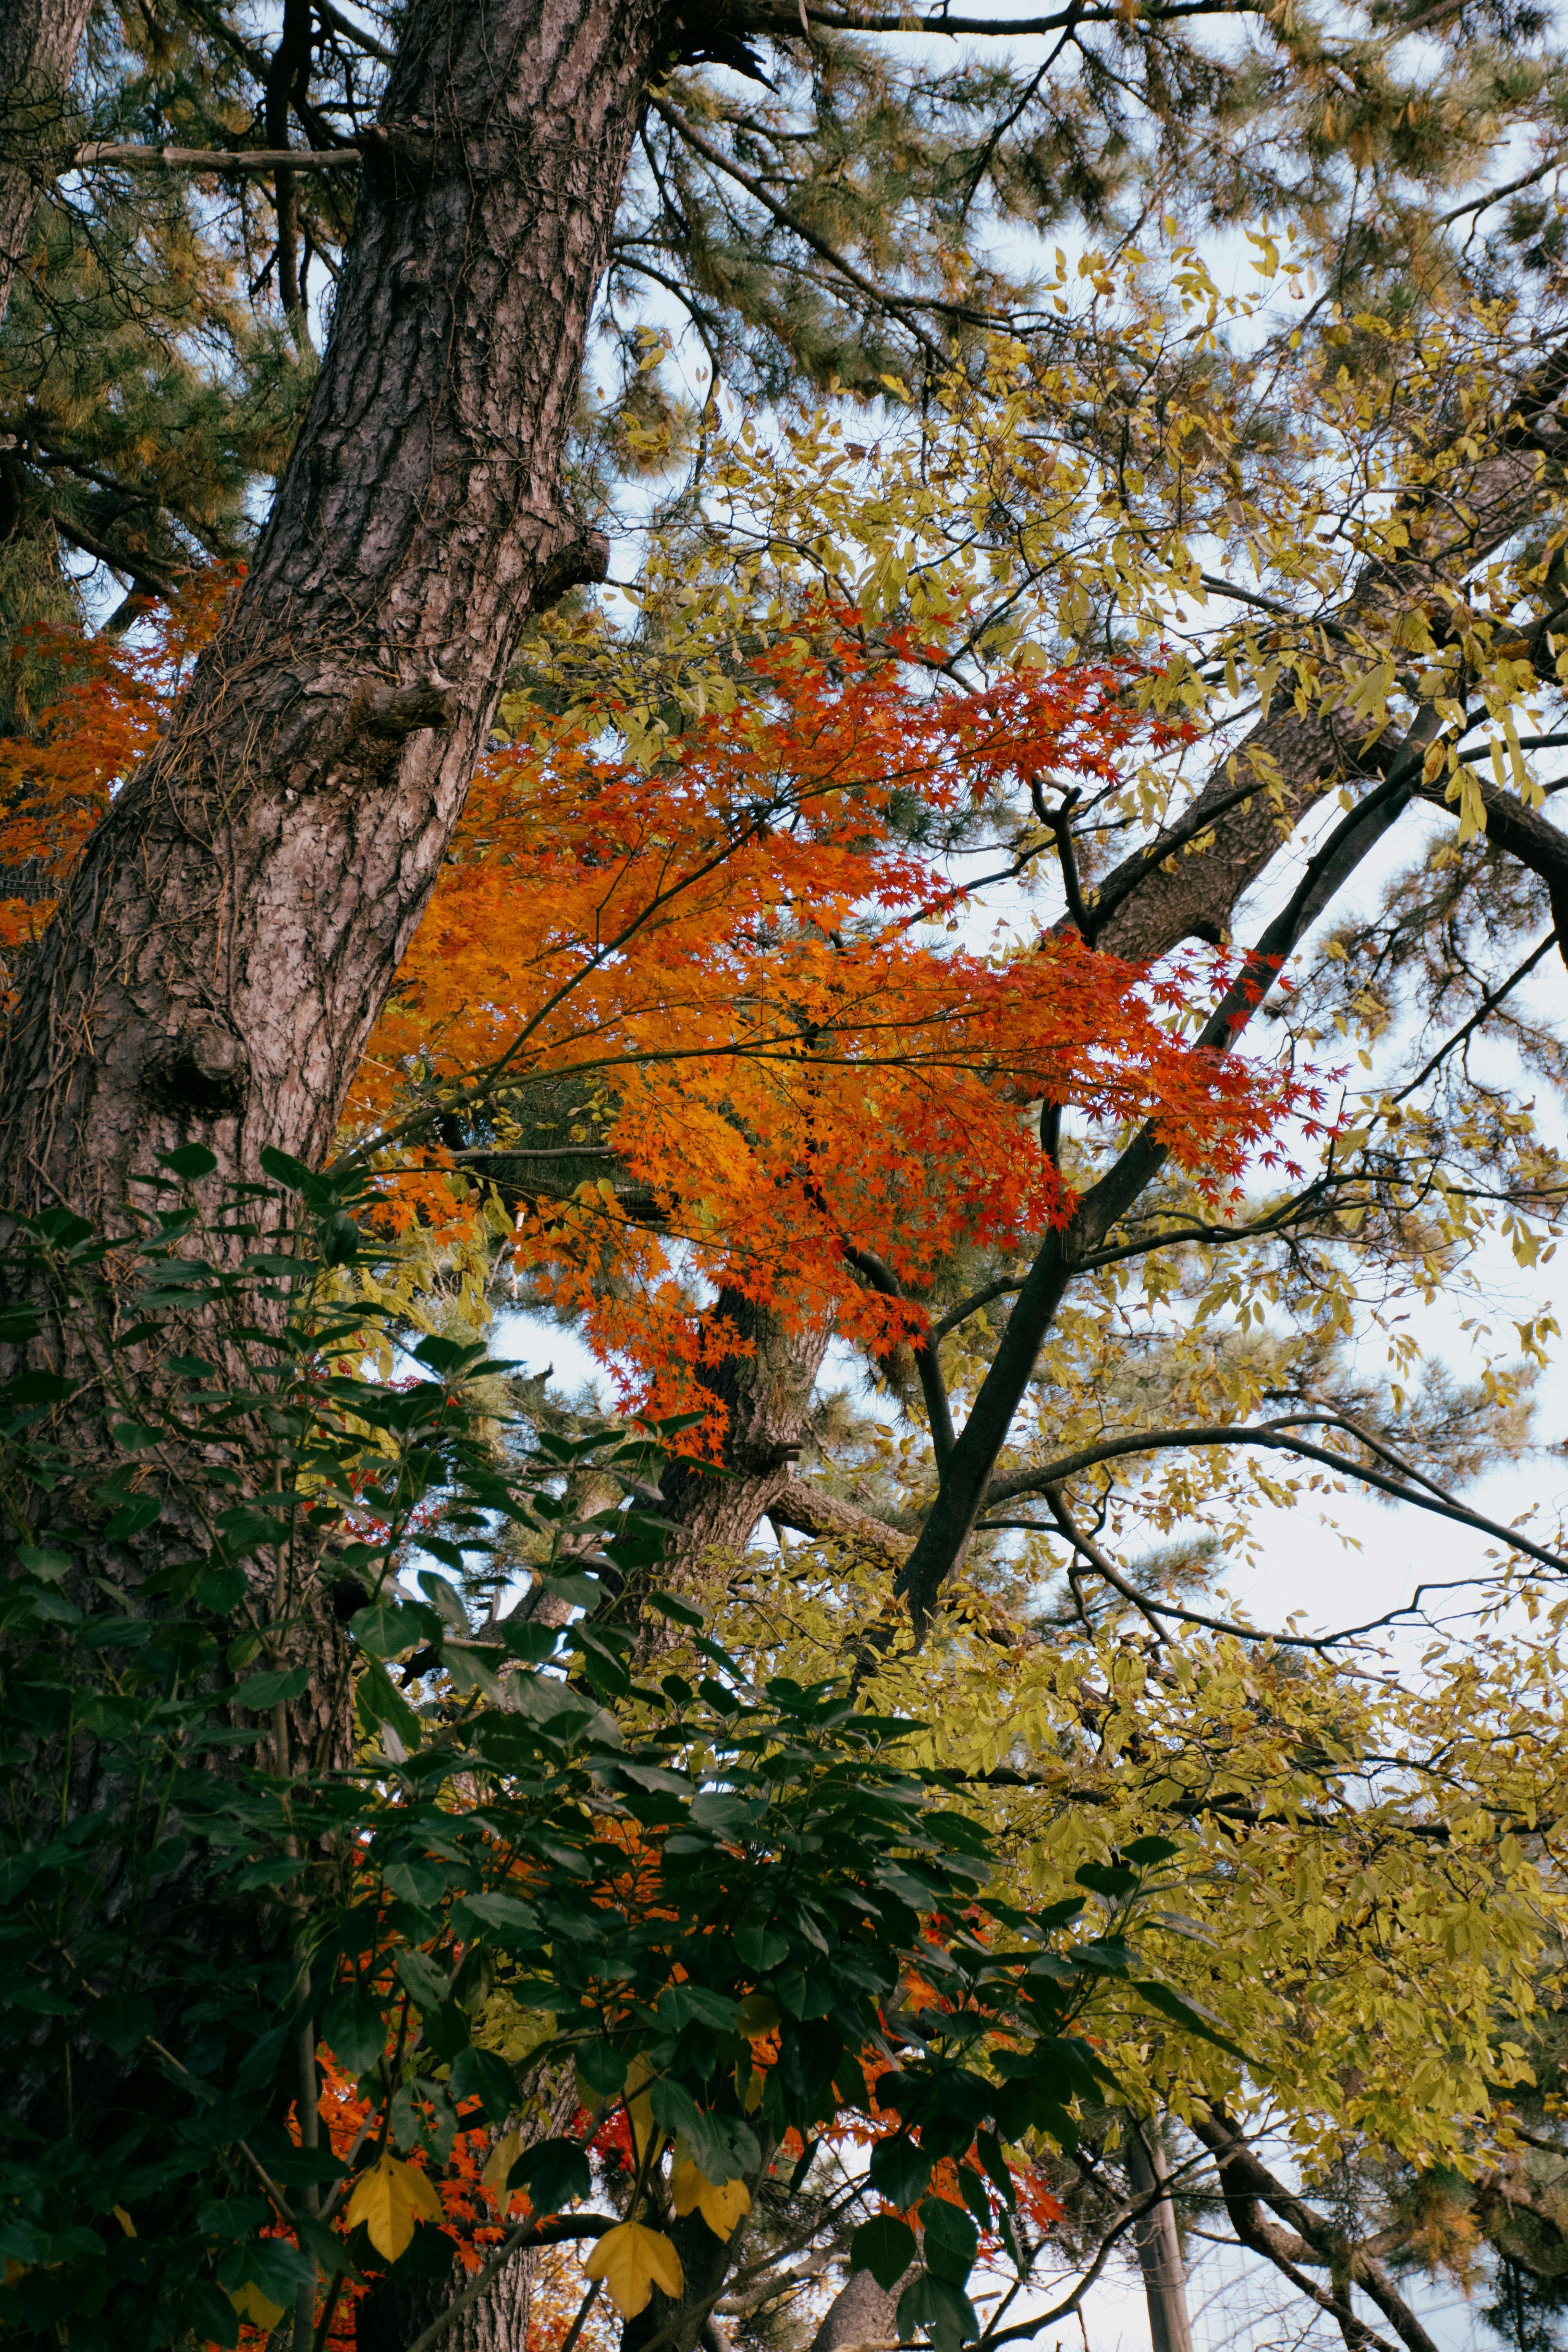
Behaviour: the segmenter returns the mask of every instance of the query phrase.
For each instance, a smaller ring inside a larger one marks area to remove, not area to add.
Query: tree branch
[[[305,171],[331,171],[359,168],[363,160],[363,151],[354,145],[316,150],[277,148],[218,151],[93,142],[63,157],[58,168],[66,172],[100,166],[137,169],[166,169],[217,173],[240,172],[271,175],[280,168]]]
[[[1409,2352],[1436,2352],[1436,2345],[1395,2289],[1381,2263],[1363,2248],[1345,2246],[1332,2225],[1282,2185],[1256,2157],[1223,2109],[1195,2110],[1191,2128],[1216,2158],[1228,2208],[1232,2210],[1232,2183],[1242,2204],[1262,2200],[1296,2231],[1317,2261],[1336,2269],[1342,2267],[1381,2311]],[[1299,2282],[1322,2308],[1343,2312],[1358,2333],[1355,2342],[1381,2343],[1344,2305],[1337,2307],[1307,2282]],[[1262,2247],[1271,2261],[1279,2261],[1271,2248]]]
[[[1568,1560],[1456,1501],[1377,1441],[1337,1414],[1314,1413],[1282,1417],[1265,1424],[1206,1424],[1131,1433],[1083,1447],[1049,1464],[996,1479],[987,1487],[981,1509],[988,1511],[1021,1495],[1038,1491],[1047,1496],[1067,1479],[1110,1460],[1175,1448],[1184,1450],[1248,1444],[1290,1453],[1368,1484],[1395,1500],[1410,1503],[1491,1538],[1560,1574],[1568,1571]],[[1342,1427],[1395,1464],[1402,1475],[1395,1476],[1289,1433],[1304,1424]]]

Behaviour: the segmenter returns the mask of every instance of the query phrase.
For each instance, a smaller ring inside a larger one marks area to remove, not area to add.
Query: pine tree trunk
[[[590,316],[651,56],[657,0],[414,0],[370,148],[324,367],[249,575],[162,743],[97,832],[26,983],[0,1064],[0,1197],[113,1207],[128,1172],[179,1141],[207,1141],[226,1171],[251,1173],[268,1142],[310,1161],[327,1153],[348,1084],[458,823],[523,616],[574,580],[603,575],[604,555],[563,499],[560,474]]]
[[[703,1385],[727,1414],[721,1477],[679,1459],[671,1463],[662,1481],[666,1517],[678,1527],[677,1551],[687,1558],[708,1552],[740,1557],[757,1525],[792,1485],[792,1466],[805,1443],[813,1385],[830,1337],[827,1327],[790,1333],[773,1312],[734,1290],[723,1289],[704,1319],[711,1326],[728,1324],[740,1343],[703,1374]]]
[[[0,318],[4,317],[23,257],[40,191],[53,175],[49,150],[58,148],[63,136],[63,100],[89,11],[90,0],[6,0],[0,11]]]

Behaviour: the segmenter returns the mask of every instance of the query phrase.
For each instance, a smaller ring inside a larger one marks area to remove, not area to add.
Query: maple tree
[[[1006,1250],[1072,1206],[1026,1114],[1043,1098],[1109,1122],[1149,1119],[1216,1200],[1287,1113],[1311,1124],[1322,1090],[1191,1052],[1173,1016],[1214,975],[1184,961],[1151,979],[1064,936],[986,955],[946,939],[967,899],[900,812],[953,836],[1051,768],[1104,780],[1116,754],[1173,730],[1135,712],[1131,665],[1022,667],[977,689],[920,690],[900,636],[869,651],[849,615],[827,610],[752,666],[746,709],[696,719],[650,768],[595,750],[615,706],[576,711],[566,726],[520,711],[512,741],[486,763],[430,910],[373,1040],[346,1111],[351,1138],[384,1168],[390,1139],[427,1137],[432,1168],[451,1164],[432,1129],[462,1130],[475,1103],[485,1140],[458,1157],[510,1169],[518,1208],[510,1257],[554,1311],[581,1324],[643,1411],[705,1412],[708,1447],[723,1438],[696,1371],[721,1340],[692,1304],[692,1283],[711,1278],[796,1326],[831,1326],[877,1356],[922,1329],[921,1309],[866,1283],[857,1260],[871,1238],[899,1282],[921,1286],[960,1237]],[[530,1156],[616,1171],[564,1198],[560,1181],[529,1197]],[[433,1189],[399,1175],[396,1197],[432,1214]]]

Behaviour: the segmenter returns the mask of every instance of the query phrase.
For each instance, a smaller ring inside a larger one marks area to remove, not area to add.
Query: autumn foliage
[[[707,1284],[727,1284],[795,1324],[826,1323],[879,1353],[921,1328],[918,1294],[960,1240],[1016,1249],[1074,1206],[1037,1139],[1040,1104],[1061,1103],[1103,1129],[1146,1121],[1211,1195],[1221,1196],[1289,1111],[1310,1117],[1317,1097],[1270,1072],[1192,1050],[1188,1018],[1222,976],[1213,952],[1145,971],[1090,950],[1071,928],[1044,933],[1016,895],[1014,928],[979,939],[977,883],[1024,884],[1052,839],[1016,813],[1071,786],[1104,786],[1131,755],[1169,748],[1174,730],[1139,712],[1131,664],[1016,665],[976,689],[946,682],[930,639],[865,640],[853,612],[825,613],[749,660],[734,707],[691,719],[650,765],[626,757],[613,698],[553,716],[521,697],[476,781],[462,828],[355,1081],[344,1116],[382,1171],[390,1224],[476,1225],[500,1167],[514,1265],[545,1304],[574,1319],[637,1406],[669,1415],[712,1403],[698,1375],[730,1336],[701,1307]],[[134,652],[90,648],[81,676],[28,742],[0,744],[8,797],[0,858],[66,870],[111,784],[147,743],[193,646],[214,625],[218,583]],[[6,900],[9,940],[25,939],[47,908]],[[870,1252],[909,1297],[865,1279]],[[688,1443],[719,1443],[710,1418]]]
[[[143,623],[127,643],[87,636],[74,627],[35,624],[1,657],[16,671],[37,668],[68,681],[56,700],[40,711],[26,737],[0,740],[0,954],[30,940],[53,913],[60,889],[117,786],[148,752],[195,655],[211,636],[236,573],[217,566],[196,577],[178,604],[150,608]]]
[[[867,648],[845,615],[752,661],[750,699],[689,724],[651,769],[617,756],[613,705],[563,720],[526,714],[479,774],[458,841],[355,1084],[348,1116],[359,1136],[395,1135],[411,1095],[445,1075],[489,1072],[489,1150],[510,1159],[513,1255],[552,1307],[575,1319],[639,1405],[672,1414],[704,1401],[692,1377],[726,1334],[699,1310],[702,1281],[729,1285],[795,1323],[819,1319],[879,1351],[921,1328],[921,1309],[865,1281],[855,1255],[870,1251],[913,1294],[962,1237],[1013,1248],[1072,1207],[1037,1139],[1040,1102],[1068,1103],[1098,1122],[1151,1121],[1180,1162],[1216,1192],[1229,1183],[1300,1091],[1189,1049],[1183,1017],[1212,988],[1214,958],[1147,973],[1089,950],[1073,930],[977,942],[970,902],[976,858],[951,849],[1043,776],[1103,782],[1128,751],[1165,741],[1171,730],[1138,716],[1125,667],[1016,668],[982,691],[928,686],[928,670]],[[404,1176],[404,1215],[441,1213],[450,1188]],[[564,1192],[550,1171],[575,1145],[598,1166]],[[452,1165],[428,1131],[389,1164]],[[1000,862],[1010,879],[1048,846],[1044,830]]]

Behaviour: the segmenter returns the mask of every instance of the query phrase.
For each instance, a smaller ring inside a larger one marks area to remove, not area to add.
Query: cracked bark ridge
[[[7,0],[0,12],[0,319],[5,316],[16,273],[21,265],[39,194],[54,175],[50,152],[59,148],[64,98],[89,14],[90,0]]]
[[[355,2309],[355,2352],[402,2352],[447,2309],[467,2284],[467,2272],[456,2260],[448,2272],[395,2286],[384,2281],[363,2299]],[[483,2294],[458,2314],[441,2339],[444,2352],[525,2352],[531,2314],[532,2259],[527,2251],[513,2256]]]
[[[1154,960],[1191,937],[1215,942],[1226,936],[1235,907],[1329,783],[1384,772],[1402,746],[1394,729],[1363,750],[1363,730],[1334,706],[1334,680],[1325,670],[1323,705],[1302,716],[1284,690],[1237,749],[1235,781],[1226,761],[1215,769],[1182,822],[1184,831],[1214,809],[1213,845],[1167,860],[1137,852],[1103,878],[1091,902],[1104,912],[1096,928],[1096,945],[1129,961]],[[1542,512],[1562,482],[1568,435],[1561,406],[1568,373],[1568,345],[1563,345],[1519,386],[1492,448],[1469,469],[1406,499],[1401,512],[1426,520],[1422,537],[1397,561],[1368,560],[1336,620],[1346,628],[1386,627],[1397,612],[1426,602],[1440,584],[1457,589],[1465,573]],[[1248,802],[1226,809],[1256,754],[1258,790]]]
[[[315,1162],[328,1152],[344,1092],[458,821],[522,618],[574,582],[604,574],[606,547],[565,505],[559,480],[588,326],[658,25],[652,0],[414,0],[363,173],[330,347],[253,567],[164,738],[100,828],[32,966],[0,1061],[0,1193],[23,1205],[61,1197],[86,1210],[114,1202],[130,1171],[189,1139],[206,1141],[226,1171],[253,1174],[264,1143]]]

